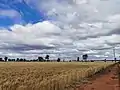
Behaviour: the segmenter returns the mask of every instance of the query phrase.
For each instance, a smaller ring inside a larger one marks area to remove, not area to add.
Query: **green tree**
[[[87,61],[88,57],[87,53],[86,55],[85,53],[82,57],[84,61]]]
[[[49,61],[49,57],[51,56],[47,55],[46,54],[45,58],[48,62]]]
[[[4,59],[6,63],[8,59],[9,58],[5,56]]]
[[[38,57],[38,61],[43,62],[44,61],[43,57]]]

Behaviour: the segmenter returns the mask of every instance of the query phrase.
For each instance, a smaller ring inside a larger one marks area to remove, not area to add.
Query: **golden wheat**
[[[71,88],[74,83],[79,82],[84,78],[95,73],[96,72],[114,63],[94,62],[59,62],[61,63],[53,62],[9,62],[3,63],[1,61],[0,66],[0,90],[70,90],[69,87]]]

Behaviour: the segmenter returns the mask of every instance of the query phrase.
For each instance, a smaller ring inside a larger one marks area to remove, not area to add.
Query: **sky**
[[[113,47],[115,47],[116,55],[118,59],[120,55],[120,6],[120,0],[0,0],[0,57],[9,56],[7,57],[14,58],[18,57],[20,58],[24,58],[31,59],[36,58],[39,56],[45,56],[46,54],[50,54],[50,58],[55,58],[59,57],[63,59],[76,59],[76,57],[80,57],[80,59],[82,54],[88,54],[90,60],[91,59],[113,59]]]

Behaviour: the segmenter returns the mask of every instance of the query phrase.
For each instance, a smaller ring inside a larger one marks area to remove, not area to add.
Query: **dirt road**
[[[80,85],[81,86],[76,89],[77,90],[120,90],[119,83],[119,78],[117,70],[118,70],[118,65],[116,65],[113,67],[108,69],[102,74],[95,77],[96,78],[92,80],[86,84]]]

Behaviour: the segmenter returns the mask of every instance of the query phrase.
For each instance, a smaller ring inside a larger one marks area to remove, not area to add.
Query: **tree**
[[[18,61],[23,62],[23,58],[19,58],[21,59]]]
[[[17,58],[16,61],[19,61],[19,58]]]
[[[115,62],[117,61],[117,58],[114,58]]]
[[[4,59],[6,63],[8,59],[9,58],[5,56]]]
[[[38,57],[38,61],[43,62],[44,61],[43,57]]]
[[[94,62],[94,60],[91,60],[91,62]]]
[[[57,62],[60,62],[60,58],[59,59],[58,57]]]
[[[46,55],[45,58],[48,62],[49,60],[49,55]]]
[[[1,57],[0,60],[0,61],[4,61]]]
[[[68,61],[71,62],[71,60]]]
[[[106,59],[104,59],[104,62],[106,62]]]
[[[84,61],[87,61],[88,55],[86,54],[85,53],[82,57]]]
[[[77,57],[77,61],[79,62],[79,57]]]
[[[24,59],[22,60],[25,62],[28,60]]]

